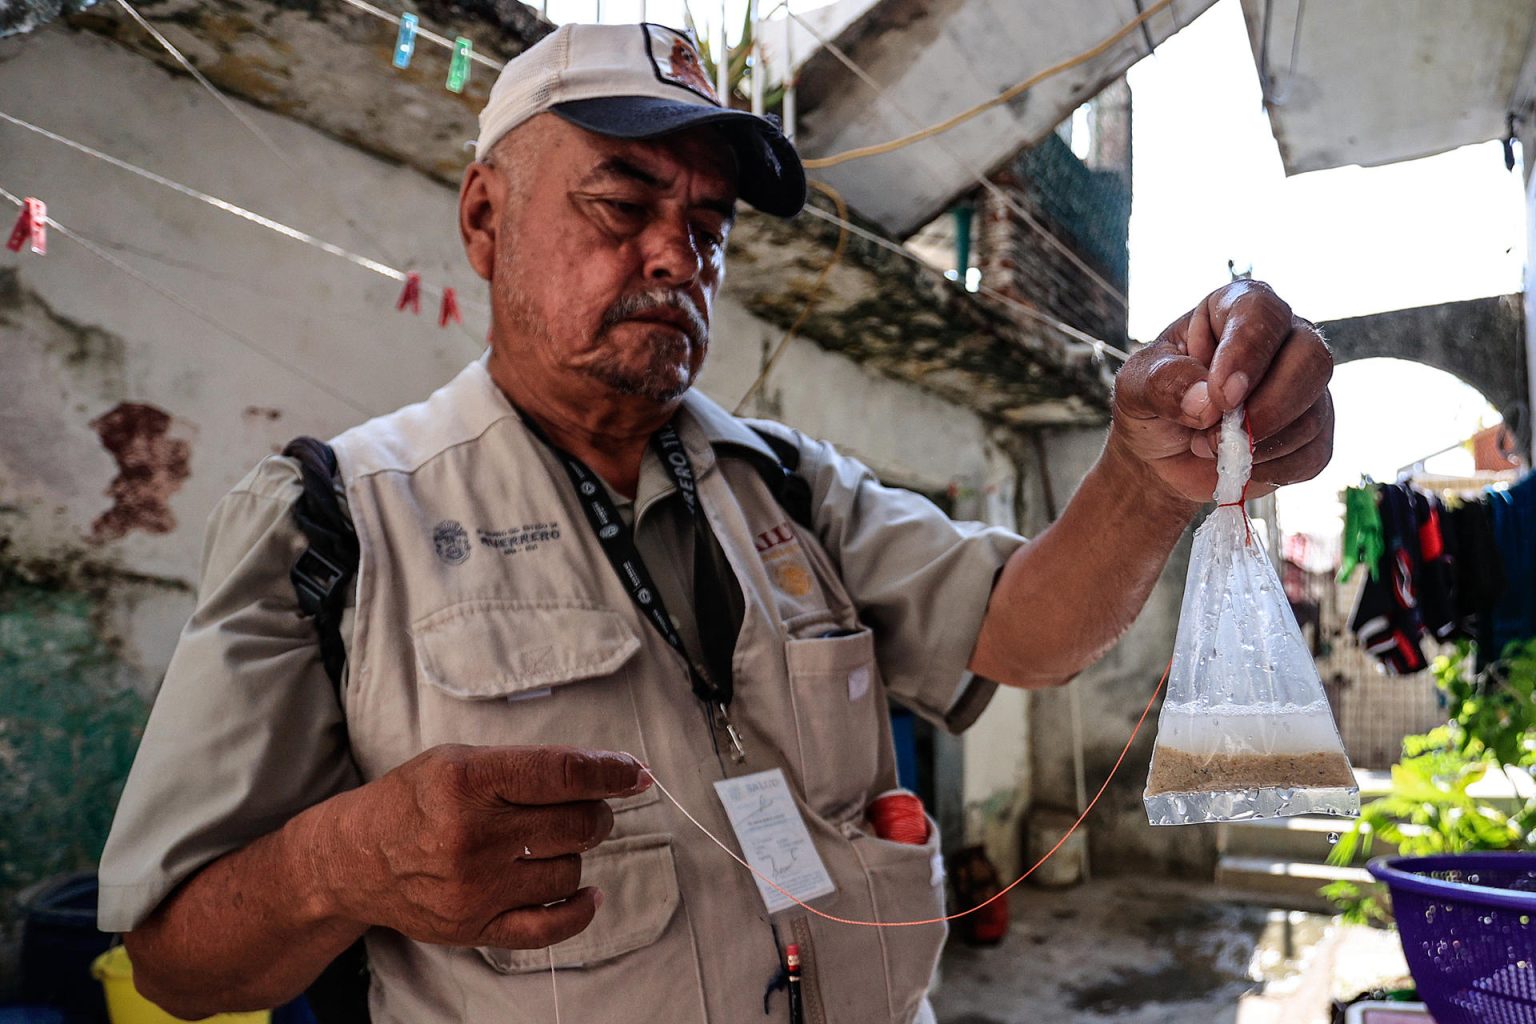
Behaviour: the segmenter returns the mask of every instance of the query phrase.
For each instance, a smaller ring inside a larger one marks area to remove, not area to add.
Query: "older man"
[[[953,523],[920,497],[881,486],[859,463],[781,426],[740,422],[691,389],[704,360],[737,199],[786,217],[803,205],[805,182],[795,151],[771,123],[719,107],[685,37],[654,26],[566,26],[509,64],[493,91],[460,196],[460,227],[470,265],[491,284],[490,352],[425,401],[346,432],[333,443],[362,560],[344,630],[348,671],[339,693],[326,680],[312,624],[299,616],[288,572],[307,544],[292,516],[302,485],[291,459],[266,459],[213,515],[199,604],[167,674],[103,858],[102,926],[125,932],[142,991],[180,1016],[273,1005],[300,993],[339,953],[366,936],[375,1021],[553,1020],[555,992],[567,1021],[785,1021],[788,1003],[773,991],[788,943],[799,945],[810,1021],[913,1021],[944,937],[942,925],[881,931],[824,921],[760,888],[650,786],[641,761],[711,830],[746,849],[764,838],[796,852],[798,893],[814,907],[849,919],[914,920],[942,913],[934,846],[890,842],[870,834],[867,803],[895,783],[886,695],[957,731],[978,716],[994,687],[1061,684],[1098,656],[1130,622],[1215,477],[1209,435],[1221,412],[1245,402],[1257,441],[1256,492],[1317,473],[1331,451],[1330,359],[1319,335],[1264,286],[1243,282],[1213,294],[1121,370],[1108,444],[1058,522],[1029,544],[1003,531]],[[803,486],[798,517],[783,485],[786,467]]]

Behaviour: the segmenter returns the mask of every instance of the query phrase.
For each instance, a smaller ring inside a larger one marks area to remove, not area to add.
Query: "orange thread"
[[[830,914],[810,906],[796,897],[739,856],[697,820],[667,789],[649,768],[644,769],[661,792],[688,820],[725,853],[772,888],[808,912],[831,922],[848,925],[881,928],[908,927],[946,923],[972,914],[1005,896],[1053,856],[1068,840],[1083,822],[1106,791],[1129,752],[1134,741],[1167,681],[1172,663],[1171,657],[1156,689],[1133,729],[1131,735],[1101,787],[1077,819],[1053,847],[1013,882],[988,899],[969,909],[944,916],[920,920],[888,922],[856,920]]]
[[[1242,511],[1245,533],[1245,544],[1251,544],[1251,520],[1246,509],[1247,493],[1252,480],[1252,469],[1250,465],[1249,477],[1245,481],[1239,498],[1236,502],[1220,503],[1215,507],[1239,507]],[[1249,420],[1248,412],[1245,406],[1243,420],[1244,428],[1247,435],[1250,458],[1254,454],[1256,446]]]

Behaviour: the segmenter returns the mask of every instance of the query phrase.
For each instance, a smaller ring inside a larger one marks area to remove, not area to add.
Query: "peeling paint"
[[[151,533],[169,533],[176,522],[167,502],[190,474],[190,446],[187,441],[170,437],[171,416],[155,406],[125,401],[91,423],[105,447],[117,461],[119,473],[106,490],[115,504],[94,521],[91,536],[96,542],[118,539],[136,528]]]

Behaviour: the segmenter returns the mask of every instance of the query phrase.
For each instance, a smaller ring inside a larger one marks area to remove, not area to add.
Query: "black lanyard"
[[[744,760],[742,740],[727,714],[734,690],[729,653],[714,659],[718,667],[714,672],[690,655],[634,542],[633,530],[626,524],[603,483],[584,463],[554,444],[526,414],[522,418],[529,431],[556,455],[573,483],[587,519],[620,582],[639,611],[687,664],[694,694],[712,710],[717,724],[729,735],[734,760]],[[673,480],[695,526],[695,548],[710,542],[703,533],[693,471],[682,442],[670,422],[653,435],[652,446]],[[700,592],[700,575],[709,572],[710,560],[701,549],[695,552],[695,605],[713,597]],[[722,638],[704,635],[718,630],[707,630],[700,620],[700,643],[706,646]],[[714,581],[713,592],[719,593],[718,581]]]

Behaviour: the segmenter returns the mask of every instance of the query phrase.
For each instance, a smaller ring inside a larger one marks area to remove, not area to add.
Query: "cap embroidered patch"
[[[705,71],[694,40],[687,35],[665,26],[648,23],[644,26],[652,63],[660,80],[689,90],[720,106],[720,100]]]

